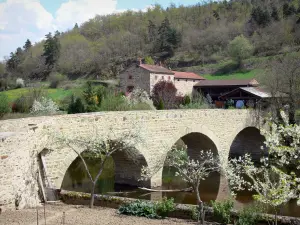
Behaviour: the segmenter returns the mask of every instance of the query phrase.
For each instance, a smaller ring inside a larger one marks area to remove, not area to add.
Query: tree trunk
[[[93,182],[92,184],[91,195],[90,202],[90,206],[88,207],[93,208],[94,204],[94,196],[96,183],[97,182]]]
[[[197,197],[198,211],[199,209],[198,214],[199,212],[198,219],[198,223],[199,221],[199,215],[201,218],[201,224],[203,225],[205,220],[204,215],[204,209],[203,202],[200,197],[199,188],[199,186],[195,187],[197,188],[194,188],[195,193],[196,192]]]

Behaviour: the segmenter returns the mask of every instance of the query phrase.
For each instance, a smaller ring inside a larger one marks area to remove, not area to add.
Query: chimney
[[[138,64],[141,65],[143,64],[142,59],[143,58],[138,58]]]

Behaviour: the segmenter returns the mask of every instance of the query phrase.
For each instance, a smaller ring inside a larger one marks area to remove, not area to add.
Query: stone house
[[[188,72],[182,72],[172,71],[168,69],[161,66],[155,65],[151,65],[138,63],[132,65],[120,73],[120,87],[122,92],[126,93],[130,93],[133,89],[138,87],[146,91],[150,95],[152,90],[156,83],[162,80],[167,80],[165,81],[173,82],[178,91],[178,95],[188,95],[192,93],[194,85],[200,81],[206,79],[196,74]]]

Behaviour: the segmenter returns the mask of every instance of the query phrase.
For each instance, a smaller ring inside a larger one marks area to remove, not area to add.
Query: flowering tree
[[[179,104],[178,105],[176,94],[177,96],[177,90],[173,82],[162,80],[160,81],[154,85],[151,95],[151,97],[156,108],[162,108],[159,106],[163,105],[163,109],[172,109],[176,108]]]
[[[298,198],[298,204],[300,204],[300,179],[293,171],[300,168],[299,154],[300,152],[300,129],[299,125],[289,125],[287,116],[282,111],[283,124],[279,125],[272,123],[270,125],[270,130],[261,130],[266,139],[265,144],[269,154],[267,158],[262,158],[260,165],[255,165],[249,154],[237,159],[230,159],[227,170],[230,185],[233,191],[245,190],[246,189],[255,191],[256,193],[253,197],[258,201],[271,206],[275,209],[276,215],[276,224],[277,222],[277,212],[276,208],[294,198]],[[251,181],[245,181],[245,174]]]
[[[65,147],[69,148],[75,152],[81,160],[84,166],[86,172],[91,183],[91,191],[90,208],[93,208],[94,202],[94,197],[96,184],[104,169],[105,162],[112,156],[118,152],[123,152],[127,155],[129,159],[135,160],[137,155],[134,147],[134,143],[140,142],[139,136],[131,132],[123,133],[122,136],[116,136],[112,129],[106,135],[100,134],[96,127],[94,127],[94,134],[85,135],[77,134],[66,134],[61,132],[57,132],[51,134],[55,142],[61,147]],[[84,158],[81,154],[82,150],[87,153],[92,157],[97,158],[99,161],[96,163],[99,165],[99,169],[95,177],[92,176],[90,171]]]
[[[175,175],[180,177],[191,186],[196,194],[197,200],[199,207],[199,216],[200,214],[202,224],[204,224],[204,215],[203,202],[201,199],[201,194],[199,190],[200,185],[201,181],[206,179],[211,173],[220,171],[220,166],[219,159],[215,157],[212,151],[200,151],[199,156],[196,160],[190,158],[187,154],[187,148],[186,146],[182,148],[178,148],[174,147],[171,152],[167,156],[165,161],[165,165],[177,169]],[[149,177],[149,172],[146,167],[142,170],[143,174],[143,177]]]
[[[45,113],[54,113],[60,110],[59,109],[59,108],[55,102],[51,99],[50,99],[43,97],[42,96],[40,100],[35,100],[32,106],[31,111],[32,114]]]

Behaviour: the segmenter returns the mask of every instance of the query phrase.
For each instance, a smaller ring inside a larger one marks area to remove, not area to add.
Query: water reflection
[[[196,204],[196,198],[195,193],[187,192],[160,193],[162,192],[151,193],[141,190],[133,186],[115,184],[115,176],[114,174],[115,168],[113,160],[112,158],[106,162],[104,171],[97,182],[96,189],[96,194],[107,194],[150,200],[159,200],[165,196],[169,198],[173,197],[176,203],[192,204]],[[63,180],[62,189],[66,190],[82,192],[90,192],[90,181],[84,169],[83,163],[81,161],[78,157],[71,165],[67,171]],[[220,176],[218,173],[214,173],[207,179],[201,183],[200,188],[201,197],[203,201],[208,202],[217,198],[220,182]],[[163,186],[159,189],[183,189],[189,187],[179,177],[175,177],[175,171],[170,168],[164,168],[163,173]],[[300,217],[300,207],[296,205],[296,201],[291,201],[283,207],[281,207],[279,214],[289,216],[295,216]],[[235,208],[239,209],[248,204],[251,204],[253,200],[252,197],[253,193],[245,191],[238,194],[235,204]],[[97,159],[84,158],[86,161],[93,177],[97,174],[99,167],[97,167]],[[271,208],[269,211],[272,212]]]

